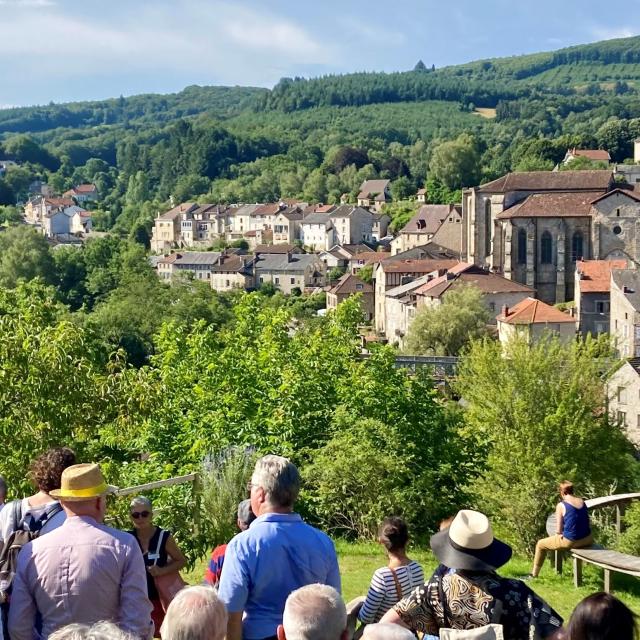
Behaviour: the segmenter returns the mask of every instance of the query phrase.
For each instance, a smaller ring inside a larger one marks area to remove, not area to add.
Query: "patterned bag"
[[[491,624],[473,629],[462,630],[458,629],[442,628],[438,631],[440,640],[504,640],[503,629],[502,625],[494,624]]]

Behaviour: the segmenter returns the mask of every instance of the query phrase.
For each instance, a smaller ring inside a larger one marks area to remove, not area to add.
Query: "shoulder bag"
[[[178,571],[159,576],[153,576],[156,588],[158,592],[160,601],[165,613],[170,603],[178,592],[187,585]],[[154,563],[157,566],[158,561],[163,542],[167,538],[169,534],[166,530],[161,529],[155,553],[156,557]]]

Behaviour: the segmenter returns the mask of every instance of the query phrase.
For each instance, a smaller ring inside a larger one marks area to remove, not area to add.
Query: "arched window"
[[[517,239],[517,263],[522,265],[526,265],[527,259],[527,235],[525,229],[519,229]]]
[[[552,239],[551,235],[548,231],[542,233],[540,244],[540,262],[543,264],[552,264]]]
[[[571,252],[572,261],[575,262],[583,258],[584,257],[583,248],[583,238],[582,234],[578,230],[573,234],[572,241],[572,254]]]
[[[491,209],[491,200],[486,198],[485,203],[485,225],[485,255],[488,256],[491,254],[492,228]]]

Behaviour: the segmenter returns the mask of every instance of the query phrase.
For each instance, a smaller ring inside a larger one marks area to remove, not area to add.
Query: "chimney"
[[[503,317],[508,317],[509,313],[509,308],[506,304],[502,306],[502,310],[501,312]]]
[[[447,281],[449,281],[455,279],[455,274],[449,271],[446,272],[446,277]]]

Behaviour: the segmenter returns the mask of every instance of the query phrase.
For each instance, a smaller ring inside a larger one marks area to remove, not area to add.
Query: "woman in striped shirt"
[[[389,560],[388,565],[375,571],[364,603],[358,615],[359,620],[364,624],[376,623],[395,604],[415,588],[424,584],[423,570],[420,564],[410,559],[406,554],[406,548],[408,541],[408,532],[406,524],[403,519],[396,517],[389,517],[384,520],[379,530],[379,542],[385,547]]]

